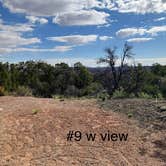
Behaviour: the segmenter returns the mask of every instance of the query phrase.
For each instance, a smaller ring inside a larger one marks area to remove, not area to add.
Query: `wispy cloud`
[[[99,39],[103,41],[109,40],[113,38],[114,37],[108,36],[99,36]]]
[[[26,19],[28,19],[30,23],[35,24],[35,23],[44,24],[48,23],[48,20],[45,18],[38,17],[34,16],[26,16]]]
[[[166,25],[162,26],[155,26],[151,28],[148,30],[147,29],[147,33],[148,33],[152,35],[156,35],[161,32],[166,32]]]
[[[122,38],[136,35],[144,35],[146,33],[146,29],[142,28],[123,28],[125,29],[121,29],[118,31],[116,33],[117,36]]]
[[[38,43],[42,42],[39,40],[41,39],[35,38],[25,38],[21,36],[19,35],[21,34],[9,32],[0,32],[0,47],[7,47],[7,48],[11,47],[15,47],[24,45],[28,45]]]
[[[127,37],[138,35],[142,35],[140,36],[146,35],[150,35],[155,36],[159,34],[157,33],[166,32],[166,25],[162,25],[164,26],[155,26],[148,29],[142,28],[134,28],[136,27],[132,28],[127,28],[121,29],[118,31],[116,33],[117,36],[122,38]]]
[[[158,63],[162,65],[166,65],[166,58],[144,58],[140,59],[136,59],[137,64],[138,63],[141,63],[146,66],[151,66],[153,64]]]
[[[29,32],[34,30],[33,26],[28,24],[20,24],[10,25],[4,24],[3,20],[1,21],[0,22],[0,31],[4,31],[17,32]]]
[[[166,20],[166,17],[161,17],[153,20],[156,22],[157,22],[161,21]]]
[[[128,42],[137,43],[147,42],[153,40],[153,38],[132,38],[127,40]]]
[[[53,37],[49,37],[46,39],[53,41],[66,43],[71,44],[77,45],[81,45],[96,41],[98,36],[96,35],[71,35],[69,36],[65,36]]]
[[[64,52],[72,50],[72,48],[75,46],[56,46],[54,49],[55,52]]]
[[[7,53],[11,51],[12,49],[16,49],[18,47],[26,46],[35,44],[40,43],[41,43],[41,40],[39,38],[35,37],[28,38],[23,35],[24,33],[28,32],[32,32],[34,30],[32,26],[33,25],[25,24],[20,24],[10,25],[4,24],[3,20],[1,23],[0,21],[0,53]]]
[[[45,49],[37,48],[33,48],[17,47],[13,47],[15,48],[10,47],[0,48],[0,54],[12,53],[17,52],[39,52],[37,53],[46,52],[66,52],[72,50],[72,48],[75,46],[56,46],[53,48]]]

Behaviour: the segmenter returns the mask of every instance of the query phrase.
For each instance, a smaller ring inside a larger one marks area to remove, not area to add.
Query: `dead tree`
[[[112,48],[109,48],[105,49],[106,53],[106,56],[99,59],[98,63],[104,63],[108,64],[108,65],[110,68],[112,73],[113,79],[113,83],[112,94],[115,90],[119,89],[121,79],[122,79],[124,69],[126,61],[126,59],[132,58],[133,55],[132,50],[133,47],[129,45],[127,44],[129,43],[125,43],[124,46],[123,51],[121,57],[121,59],[120,56],[116,55],[116,48],[115,46],[112,50]],[[120,63],[119,67],[117,64],[116,65],[118,59],[120,59]]]

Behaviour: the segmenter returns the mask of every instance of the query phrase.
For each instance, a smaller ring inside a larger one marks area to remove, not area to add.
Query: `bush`
[[[150,95],[144,92],[140,92],[138,95],[139,98],[146,99],[151,99],[154,98]]]
[[[0,96],[5,96],[6,93],[4,87],[0,86]]]
[[[109,97],[109,95],[106,90],[101,91],[99,94],[98,92],[97,98],[102,100],[103,101],[107,100]]]
[[[128,113],[128,118],[132,118],[133,116],[133,114],[132,113]]]
[[[129,98],[136,98],[136,95],[134,93],[130,93],[129,96]]]
[[[38,109],[33,109],[32,112],[33,115],[37,114],[37,113],[41,111]]]
[[[161,99],[163,99],[163,95],[160,93],[159,92],[156,96],[156,98]]]
[[[102,93],[104,89],[103,86],[99,83],[95,83],[95,82],[89,85],[89,86],[85,88],[84,93],[84,95],[93,96],[93,97],[97,97],[97,96],[101,91]]]
[[[70,96],[75,97],[81,96],[80,95],[80,90],[76,87],[74,85],[70,85],[70,87],[69,85],[65,91],[65,96],[70,97]]]
[[[15,92],[14,95],[19,96],[32,96],[32,90],[28,87],[23,86],[19,86]]]
[[[163,97],[166,98],[166,78],[162,78],[160,84],[160,90],[162,94]]]
[[[113,93],[112,98],[114,99],[119,98],[123,98],[128,97],[128,94],[125,92],[123,88],[121,88],[117,90]]]
[[[150,98],[154,98],[160,93],[159,86],[157,85],[151,85],[147,83],[146,84],[143,89],[142,92],[144,92],[149,95],[152,97]]]

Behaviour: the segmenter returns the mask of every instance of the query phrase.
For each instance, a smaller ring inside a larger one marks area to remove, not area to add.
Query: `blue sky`
[[[104,48],[116,46],[121,49],[127,40],[127,42],[134,47],[133,51],[135,54],[136,61],[148,65],[157,62],[165,65],[166,63],[166,0],[160,0],[95,0],[47,0],[49,1],[33,0],[0,0],[0,61],[16,62],[30,60],[42,60],[52,64],[61,62],[65,62],[71,65],[80,60],[84,65],[94,67],[98,58],[104,56]]]

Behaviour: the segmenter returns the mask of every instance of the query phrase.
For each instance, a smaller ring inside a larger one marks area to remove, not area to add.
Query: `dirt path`
[[[106,112],[99,108],[94,100],[68,100],[62,101],[50,99],[41,99],[24,97],[1,97],[0,100],[0,166],[68,166],[72,165],[81,166],[146,166],[164,166],[164,162],[160,161],[153,157],[151,157],[155,148],[151,142],[147,140],[145,141],[142,136],[142,135],[147,132],[141,129],[131,120],[110,111]],[[128,133],[128,140],[125,142],[101,141],[98,136],[95,141],[87,141],[85,134],[90,132],[98,134],[108,132],[108,130],[112,133]],[[67,133],[70,131],[82,131],[82,137],[81,141],[67,141]]]

